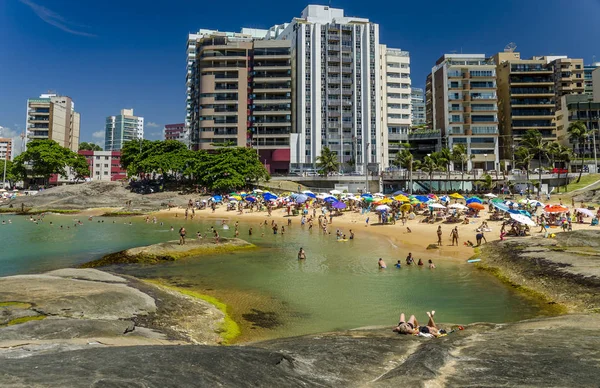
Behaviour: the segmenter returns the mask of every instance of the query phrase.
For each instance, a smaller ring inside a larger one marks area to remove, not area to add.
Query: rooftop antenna
[[[515,51],[517,47],[516,43],[512,42],[511,42],[507,44],[504,49],[504,52],[511,52],[511,53]]]

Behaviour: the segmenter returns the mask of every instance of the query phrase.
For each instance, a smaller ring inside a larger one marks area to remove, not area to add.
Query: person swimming
[[[378,268],[381,269],[386,269],[387,267],[385,263],[382,258],[379,258],[378,263]]]
[[[306,256],[305,252],[302,247],[301,247],[298,253],[298,260],[301,260],[306,259]]]

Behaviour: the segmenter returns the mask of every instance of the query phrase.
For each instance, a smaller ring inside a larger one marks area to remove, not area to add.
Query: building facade
[[[91,151],[79,150],[78,154],[85,156],[89,166],[90,172],[89,179],[108,181],[118,181],[126,178],[126,171],[121,166],[121,151]]]
[[[380,69],[381,118],[382,122],[380,128],[381,132],[381,143],[379,147],[381,155],[381,164],[383,169],[392,165],[396,155],[408,141],[408,136],[411,125],[411,115],[412,105],[411,94],[410,59],[409,52],[396,49],[388,48],[384,45],[380,45]]]
[[[583,59],[575,59],[564,57],[563,57],[550,61],[554,71],[555,106],[557,111],[561,109],[562,96],[574,94],[583,94],[585,90],[584,77],[584,70]]]
[[[599,67],[592,71],[592,77],[593,91],[592,93],[594,102],[595,101],[600,101],[600,67]]]
[[[455,145],[463,145],[467,151],[468,159],[466,169],[498,170],[500,161],[499,156],[498,101],[496,79],[496,66],[493,60],[482,54],[445,54],[437,62],[427,80],[426,87],[427,105],[426,110],[430,116],[433,133],[439,131],[442,141],[442,145],[452,150]],[[453,169],[461,167],[457,165]]]
[[[426,110],[425,97],[424,92],[422,88],[411,88],[411,127],[421,127],[426,126]]]
[[[177,124],[165,124],[163,131],[163,135],[165,140],[174,140],[182,142],[187,144],[187,132],[186,128],[185,123],[179,123]]]
[[[138,140],[143,139],[144,133],[144,118],[142,117],[134,116],[134,112],[133,109],[122,109],[120,115],[107,117],[105,125],[105,151],[119,151],[125,142],[133,140]]]
[[[10,138],[0,138],[0,160],[6,160],[11,161],[12,159],[12,150],[13,148],[12,143],[12,139]]]
[[[595,62],[593,63],[588,65],[584,65],[584,93],[589,95],[593,95],[593,76],[592,78],[593,71],[600,67],[600,62]]]
[[[27,100],[27,116],[26,120],[27,136],[27,140],[42,139],[50,139],[55,141],[62,146],[76,152],[78,150],[80,131],[80,114],[75,111],[74,104],[70,97],[53,94],[43,94],[38,98],[32,98]]]
[[[245,147],[255,147],[262,161],[272,173],[285,173],[289,171],[290,157],[290,135],[292,127],[292,101],[291,45],[289,41],[268,39],[269,30],[242,29],[241,33],[234,33],[203,30],[189,36],[188,47],[194,47],[192,70],[188,69],[188,110],[191,148],[195,150],[210,150],[221,144],[227,143]]]
[[[365,165],[372,171],[378,171],[384,162],[384,133],[382,129],[380,83],[379,26],[368,19],[344,16],[344,10],[318,5],[308,5],[299,18],[294,18],[289,25],[277,26],[273,39],[291,41],[294,94],[293,103],[295,111],[293,132],[290,138],[291,168],[297,170],[314,168],[324,146],[328,147],[337,154],[344,171],[364,171]],[[410,94],[410,83],[406,91]]]
[[[577,155],[585,154],[587,158],[592,158],[600,154],[600,101],[594,101],[590,95],[585,94],[579,95],[567,95],[561,97],[562,103],[562,109],[556,112],[557,132],[557,141],[563,145],[573,149]],[[569,125],[578,121],[582,121],[590,131],[591,134],[588,142],[584,144],[579,144],[571,142],[569,138],[568,129]]]

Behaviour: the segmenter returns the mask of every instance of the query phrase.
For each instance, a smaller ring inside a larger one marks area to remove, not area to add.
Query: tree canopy
[[[327,147],[323,147],[321,151],[321,155],[317,159],[317,166],[321,175],[325,175],[326,176],[333,172],[339,171],[340,164],[336,153]]]
[[[241,188],[258,179],[269,179],[269,174],[261,163],[255,150],[241,147],[220,147],[210,151],[191,151],[182,143],[174,140],[156,141],[144,140],[125,142],[121,151],[121,166],[127,170],[129,176],[145,173],[146,174],[157,173],[162,174],[164,179],[168,179],[174,176],[185,176],[195,182],[211,189],[218,190]]]
[[[98,145],[94,143],[83,142],[79,144],[79,150],[96,151],[102,151],[103,149]]]
[[[82,177],[89,176],[89,168],[84,157],[74,152],[67,148],[60,146],[57,142],[47,139],[36,139],[27,143],[27,150],[15,158],[12,172],[21,179],[25,180],[29,177],[41,177],[47,181],[51,175],[56,174],[67,176],[68,174],[67,168],[70,167],[74,169],[76,175]],[[83,164],[85,161],[85,168]]]

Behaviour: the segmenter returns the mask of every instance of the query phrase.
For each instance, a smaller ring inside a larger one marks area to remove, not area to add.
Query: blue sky
[[[282,2],[258,1],[124,0],[83,1],[63,0],[0,0],[0,126],[5,127],[4,135],[14,136],[23,130],[25,125],[26,99],[51,90],[72,97],[81,116],[81,140],[103,143],[103,124],[106,116],[119,113],[121,108],[134,108],[136,114],[146,117],[146,138],[159,139],[164,124],[183,122],[185,105],[185,50],[187,33],[203,28],[237,31],[242,27],[267,28],[274,24],[288,22],[309,3],[293,0]],[[600,32],[597,26],[600,13],[600,0],[507,0],[494,2],[433,0],[423,1],[348,1],[332,0],[331,6],[345,9],[347,15],[365,17],[380,24],[382,43],[411,52],[413,86],[422,87],[427,73],[443,53],[453,52],[494,54],[510,42],[515,42],[522,57],[537,55],[566,55],[583,58],[586,63],[591,63],[593,54],[600,61]]]

